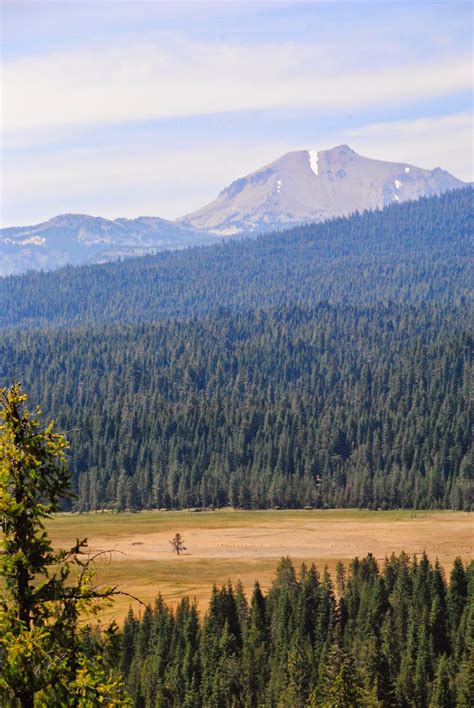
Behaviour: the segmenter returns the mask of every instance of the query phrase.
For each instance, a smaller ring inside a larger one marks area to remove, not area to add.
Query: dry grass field
[[[371,551],[380,562],[388,555],[404,550],[410,554],[420,554],[425,550],[433,561],[436,557],[447,570],[457,555],[466,561],[473,558],[474,527],[472,514],[460,512],[413,512],[409,511],[375,512],[348,510],[306,511],[238,511],[226,510],[211,512],[150,512],[114,514],[58,514],[47,526],[56,547],[68,547],[77,538],[87,537],[91,552],[110,551],[96,565],[99,582],[114,584],[150,603],[159,592],[171,605],[186,595],[197,599],[202,610],[206,608],[212,584],[241,580],[249,593],[257,578],[265,589],[270,584],[276,564],[282,556],[289,555],[297,564],[314,562],[321,570],[326,564],[331,571],[339,560],[346,562],[356,556],[361,557]],[[113,617],[121,621],[131,604],[128,598],[121,597],[103,613],[103,619]],[[177,531],[183,536],[187,550],[177,558],[169,542]]]

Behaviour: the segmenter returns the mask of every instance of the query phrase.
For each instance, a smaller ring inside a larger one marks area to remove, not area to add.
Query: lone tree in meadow
[[[172,540],[170,542],[171,546],[172,544],[173,550],[177,553],[178,557],[182,551],[186,550],[183,539],[180,533],[176,533]]]
[[[94,586],[90,555],[86,552],[87,540],[77,540],[72,549],[55,551],[44,527],[44,521],[60,508],[60,500],[71,496],[70,479],[65,453],[67,443],[63,435],[54,432],[53,423],[42,428],[38,419],[40,408],[30,413],[25,404],[27,397],[17,384],[8,389],[0,389],[0,516],[3,534],[0,544],[0,705],[27,708],[50,706],[129,705],[119,674],[106,668],[101,655],[91,658],[86,656],[81,645],[80,618],[86,612],[96,613],[102,602],[119,593],[116,589]],[[111,625],[102,637],[103,649],[114,630]]]

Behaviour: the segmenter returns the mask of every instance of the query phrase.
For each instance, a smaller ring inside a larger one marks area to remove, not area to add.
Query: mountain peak
[[[336,146],[325,151],[326,152],[336,154],[350,154],[357,155],[357,154],[349,145],[345,144],[341,144],[337,146]]]
[[[291,227],[296,224],[310,221],[317,222],[363,210],[381,208],[393,202],[397,203],[464,187],[464,183],[438,167],[432,171],[401,162],[394,163],[363,157],[346,144],[341,144],[325,150],[312,149],[288,152],[276,160],[246,176],[238,178],[220,193],[216,200],[180,220],[184,225],[220,236],[232,235],[244,232],[259,232]]]

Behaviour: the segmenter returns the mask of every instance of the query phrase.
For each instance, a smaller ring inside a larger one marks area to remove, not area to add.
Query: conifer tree
[[[448,661],[446,656],[444,653],[439,659],[434,682],[430,704],[430,708],[451,708],[454,703],[454,694],[452,688]]]
[[[447,596],[447,601],[451,632],[454,638],[461,620],[467,597],[467,575],[463,563],[459,557],[455,559],[450,576],[450,581]]]
[[[309,643],[301,638],[297,632],[293,636],[289,649],[288,654],[286,670],[286,686],[282,692],[279,703],[282,707],[295,708],[304,708],[307,704],[308,696],[310,688],[311,670],[311,649]]]
[[[352,654],[334,645],[331,649],[327,657],[324,675],[320,693],[317,699],[317,705],[323,708],[331,708],[335,706],[339,708],[360,708],[367,706],[367,700],[368,696],[357,668]]]
[[[249,708],[257,707],[263,699],[268,678],[268,637],[267,620],[265,612],[266,602],[260,587],[257,581],[252,595],[249,616],[248,630],[245,635],[243,648],[242,665],[245,690],[244,701]]]
[[[76,705],[81,696],[90,701],[108,700],[110,705],[127,704],[120,677],[105,669],[100,654],[94,661],[84,653],[80,643],[79,620],[80,608],[94,609],[98,600],[111,597],[116,591],[112,588],[97,589],[92,585],[90,563],[83,555],[87,541],[78,541],[71,550],[55,552],[44,526],[44,521],[60,508],[61,500],[70,495],[70,478],[65,456],[66,442],[64,436],[54,432],[52,422],[42,429],[38,419],[41,411],[37,408],[32,415],[26,407],[27,396],[17,384],[8,389],[0,389],[0,510],[3,532],[0,572],[3,582],[0,600],[0,696],[4,705],[11,704],[31,708],[36,704]],[[76,577],[71,573],[75,565]]]
[[[456,681],[456,692],[457,708],[471,708],[474,704],[474,642],[471,642],[471,648],[462,662],[460,668]]]

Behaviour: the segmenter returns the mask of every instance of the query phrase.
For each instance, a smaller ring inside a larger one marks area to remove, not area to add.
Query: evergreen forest
[[[472,506],[472,452],[469,419],[470,352],[472,340],[461,312],[439,308],[386,306],[360,308],[322,304],[314,307],[301,306],[149,324],[5,333],[0,346],[0,360],[8,364],[49,416],[54,416],[71,441],[70,463],[80,510],[203,507],[230,505],[243,508],[325,506],[384,508],[455,508],[469,510]]]
[[[121,634],[116,636],[114,651],[108,648],[109,664],[120,667],[134,706],[148,708],[155,706],[196,708],[239,707],[327,708],[394,707],[470,708],[474,695],[474,668],[472,648],[474,597],[474,563],[467,567],[456,558],[447,584],[442,568],[424,555],[416,559],[403,554],[387,558],[381,569],[373,556],[353,560],[348,569],[339,564],[335,579],[325,570],[320,575],[314,566],[301,568],[298,574],[289,558],[281,559],[272,586],[265,595],[257,583],[249,599],[240,585],[214,588],[205,618],[201,619],[195,605],[186,598],[172,611],[160,597],[138,617],[130,610]],[[89,626],[81,634],[85,653],[94,658],[101,649],[101,637]]]
[[[242,508],[292,507],[437,508],[472,509],[474,502],[469,384],[472,379],[472,342],[470,249],[472,190],[468,189],[253,239],[111,263],[0,279],[0,377],[4,386],[19,380],[72,441],[69,461],[79,510],[236,506]]]

